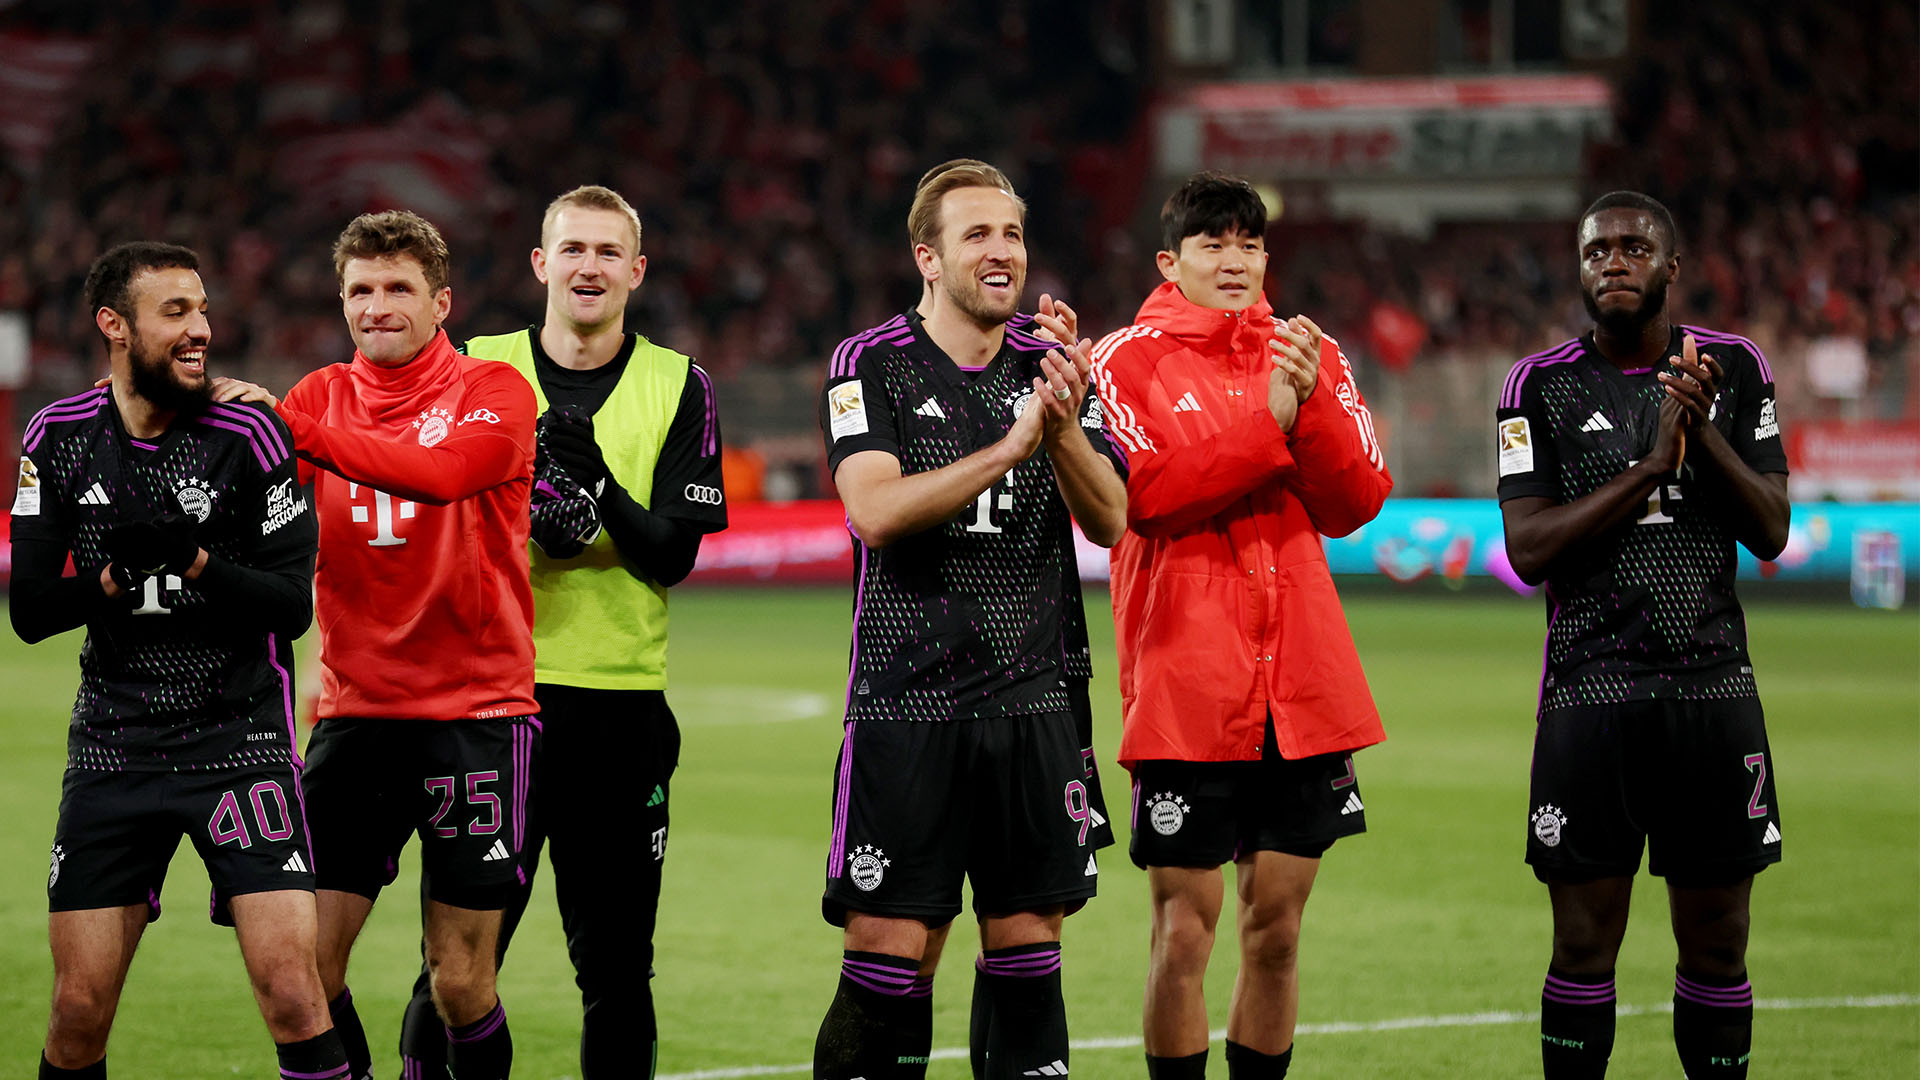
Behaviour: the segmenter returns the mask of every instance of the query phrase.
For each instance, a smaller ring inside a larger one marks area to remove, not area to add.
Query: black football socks
[[[1205,1080],[1208,1051],[1203,1050],[1195,1054],[1175,1057],[1161,1057],[1148,1054],[1146,1060],[1148,1080]]]
[[[1691,976],[1676,972],[1673,1021],[1674,1042],[1688,1080],[1738,1080],[1747,1076],[1753,1021],[1753,990],[1744,973],[1731,977]]]
[[[1570,974],[1550,967],[1543,986],[1540,1033],[1545,1080],[1599,1080],[1605,1075],[1614,1040],[1616,995],[1613,971],[1596,974]]]
[[[499,1001],[485,1016],[469,1024],[445,1027],[448,1046],[447,1066],[454,1080],[507,1080],[510,1074],[513,1053],[511,1036],[503,1006]]]
[[[1290,1066],[1292,1051],[1292,1046],[1278,1054],[1266,1054],[1229,1040],[1225,1043],[1225,1056],[1230,1080],[1283,1080]]]
[[[107,1074],[105,1057],[91,1065],[75,1069],[65,1069],[52,1065],[43,1054],[38,1071],[38,1080],[106,1080]]]
[[[984,982],[991,1012],[984,1067],[987,1080],[1023,1080],[1028,1077],[1067,1077],[1069,1056],[1067,1024],[1061,986],[1061,953],[1058,941],[984,951],[979,962],[976,978]]]
[[[370,1080],[372,1073],[372,1056],[363,1027],[354,1007],[350,989],[343,989],[340,995],[327,1004],[336,1034],[345,1053],[349,1069],[348,1080]]]
[[[817,1080],[893,1080],[924,1075],[926,1050],[920,1050],[914,1017],[927,1008],[912,996],[918,980],[919,959],[846,950],[836,994],[822,1022],[815,1046],[814,1073]],[[929,1010],[926,1043],[931,1041]]]
[[[316,1036],[297,1042],[275,1044],[281,1080],[348,1080],[350,1067],[338,1035],[331,1029]]]

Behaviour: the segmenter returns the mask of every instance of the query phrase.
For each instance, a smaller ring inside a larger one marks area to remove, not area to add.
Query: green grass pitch
[[[1541,605],[1498,594],[1368,593],[1351,598],[1348,611],[1391,738],[1357,758],[1371,831],[1329,853],[1308,911],[1303,942],[1303,1027],[1293,1077],[1523,1077],[1537,1074],[1536,1007],[1550,930],[1544,892],[1521,861],[1533,697],[1542,635]],[[661,1074],[741,1075],[756,1065],[804,1076],[818,1020],[834,988],[840,939],[817,915],[850,610],[844,590],[685,590],[675,593],[671,699],[685,731],[657,944]],[[1749,604],[1749,625],[1778,768],[1787,860],[1758,879],[1750,966],[1758,997],[1754,1078],[1920,1077],[1920,616],[1763,600]],[[79,635],[29,648],[0,634],[0,816],[0,1077],[32,1076],[50,992],[43,893]],[[134,966],[108,1058],[117,1077],[272,1076],[274,1059],[248,992],[232,936],[204,920],[204,873],[184,844],[165,891],[166,916],[150,930]],[[1146,943],[1145,882],[1117,849],[1102,858],[1102,896],[1067,923],[1065,972],[1078,1078],[1142,1076],[1137,1022]],[[502,980],[522,1078],[574,1076],[578,1009],[546,873]],[[1611,1076],[1678,1078],[1669,1032],[1672,952],[1660,882],[1642,878],[1618,978],[1622,1010]],[[398,1013],[416,965],[417,891],[412,862],[382,900],[356,954],[351,981],[384,1078],[395,1076]],[[936,990],[936,1048],[963,1047],[974,932],[958,928]],[[1126,777],[1110,760],[1118,733],[1109,622],[1096,614],[1096,700],[1107,787],[1124,830]],[[1214,1025],[1221,1027],[1235,960],[1225,925],[1208,984]],[[646,836],[600,857],[635,862],[648,857]],[[966,1064],[937,1055],[930,1077],[960,1080]]]

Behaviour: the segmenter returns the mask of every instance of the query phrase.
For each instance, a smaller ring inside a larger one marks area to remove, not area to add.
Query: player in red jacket
[[[1278,321],[1264,297],[1266,210],[1244,180],[1203,173],[1176,190],[1163,209],[1164,246],[1156,260],[1167,281],[1144,302],[1134,325],[1111,334],[1095,348],[1095,378],[1110,430],[1129,453],[1128,531],[1111,552],[1123,713],[1121,762],[1133,772],[1133,861],[1149,872],[1153,902],[1152,951],[1143,1021],[1150,1077],[1203,1079],[1209,1034],[1202,983],[1223,898],[1222,863],[1237,863],[1241,962],[1227,1033],[1228,1074],[1238,1080],[1281,1078],[1289,1066],[1298,999],[1296,955],[1300,918],[1323,853],[1337,838],[1365,831],[1351,752],[1385,738],[1325,561],[1320,534],[1347,535],[1376,515],[1392,485],[1369,416],[1339,347],[1304,316]]]
[[[320,924],[319,972],[357,1080],[370,1075],[371,1055],[344,980],[351,949],[409,834],[418,833],[426,876],[425,948],[435,1004],[449,1031],[449,1067],[456,1080],[507,1078],[513,1049],[494,981],[501,912],[525,878],[521,867],[532,759],[537,749],[528,542],[536,403],[528,383],[509,366],[457,353],[441,327],[451,307],[446,244],[432,224],[405,210],[357,217],[333,249],[345,315],[357,349],[352,361],[310,373],[278,403],[320,517],[320,548],[315,574],[323,685],[304,783],[314,843]],[[219,396],[265,396],[246,384],[230,384]]]

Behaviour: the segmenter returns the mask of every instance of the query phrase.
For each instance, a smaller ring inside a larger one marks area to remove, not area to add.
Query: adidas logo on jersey
[[[1098,869],[1096,859],[1094,855],[1090,853],[1086,867],[1083,873],[1083,877],[1092,877],[1098,875]]]
[[[108,495],[99,483],[95,482],[80,497],[78,502],[83,505],[110,505],[111,501]]]
[[[661,785],[656,785],[646,803],[646,807],[653,807],[666,803],[666,795]]]
[[[1614,429],[1614,425],[1599,411],[1595,411],[1580,429],[1583,432],[1595,432]]]
[[[1776,844],[1781,842],[1781,832],[1775,823],[1769,822],[1764,832],[1762,840],[1763,845]]]
[[[1064,1077],[1068,1075],[1068,1066],[1062,1061],[1057,1059],[1053,1062],[1036,1069],[1023,1071],[1022,1076],[1051,1077]]]
[[[1204,411],[1190,390],[1181,396],[1176,402],[1173,408],[1173,412],[1195,412]]]
[[[931,397],[914,409],[914,414],[922,416],[941,419],[948,419],[946,415],[935,398]]]
[[[1350,793],[1340,812],[1343,816],[1363,811],[1364,807],[1356,791]]]
[[[282,869],[287,872],[306,873],[311,871],[299,852],[295,851],[283,865]]]
[[[502,840],[497,839],[492,846],[483,857],[483,861],[497,861],[509,859],[511,855]]]

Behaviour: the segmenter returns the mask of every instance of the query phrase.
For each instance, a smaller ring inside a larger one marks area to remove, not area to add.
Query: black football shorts
[[[962,912],[962,878],[971,883],[976,915],[987,916],[1065,906],[1071,913],[1096,893],[1097,873],[1093,794],[1087,782],[1078,722],[1071,712],[943,722],[857,721],[846,723],[833,789],[833,821],[822,915],[832,924],[843,925],[848,910],[943,925]]]
[[[316,726],[309,745],[305,784],[313,838],[318,888],[350,892],[372,899],[397,875],[399,855],[410,835],[420,836],[422,866],[431,900],[473,910],[503,910],[527,879],[521,852],[527,841],[527,805],[539,732],[533,717],[443,721],[351,718],[324,718]]]
[[[1134,763],[1129,856],[1138,867],[1216,867],[1259,851],[1274,851],[1306,858],[1319,858],[1339,838],[1365,832],[1364,809],[1350,752],[1330,753],[1290,761],[1280,755],[1269,723],[1260,761],[1200,762],[1149,759]]]
[[[226,901],[236,895],[290,889],[313,891],[315,879],[298,767],[286,763],[189,772],[105,771],[71,768],[66,771],[47,881],[50,912],[147,904],[150,921],[160,916],[160,896],[168,866],[182,834],[189,837],[206,867],[212,886],[208,912],[215,923],[232,925]]]
[[[1542,880],[1582,881],[1635,874],[1645,845],[1650,851],[1649,870],[1675,884],[1719,885],[1746,878],[1781,859],[1780,819],[1771,752],[1758,699],[1650,700],[1600,706],[1573,706],[1546,712],[1538,720],[1530,789],[1526,859]]]
[[[1093,719],[1089,688],[1090,680],[1070,677],[1067,681],[1070,702],[1076,722],[1090,812],[1089,844],[1095,851],[1115,844],[1115,840],[1102,786],[1093,736]]]

